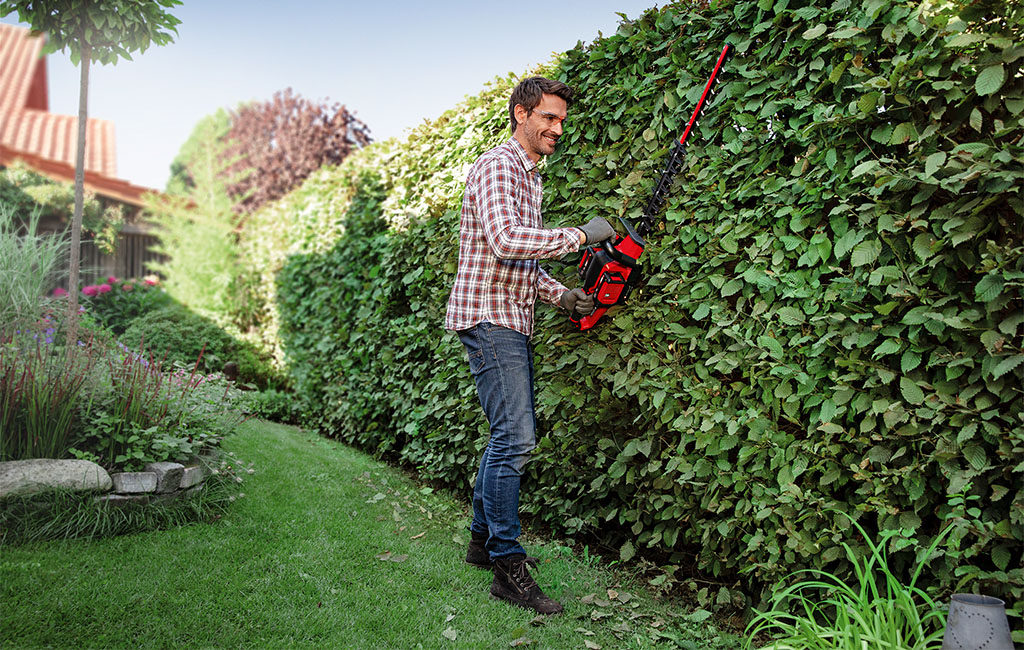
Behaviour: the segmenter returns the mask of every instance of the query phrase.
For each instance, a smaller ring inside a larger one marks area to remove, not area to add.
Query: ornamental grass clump
[[[57,346],[54,340],[58,334],[56,324],[47,317],[35,326],[15,331],[5,339],[0,331],[0,460],[35,458],[60,458],[65,456],[74,443],[76,425],[89,414],[89,402],[82,399],[88,381],[100,356],[94,340],[65,348]]]
[[[24,223],[24,229],[18,227],[24,221],[18,218],[13,208],[5,203],[0,202],[0,330],[23,322],[31,322],[41,314],[44,303],[42,299],[58,277],[57,273],[63,259],[66,245],[64,235],[44,235],[37,232],[40,215],[38,210],[34,211]]]
[[[752,640],[762,635],[775,637],[763,650],[861,650],[868,648],[879,650],[938,650],[941,646],[946,618],[939,605],[917,585],[918,578],[940,543],[954,527],[949,525],[937,536],[915,566],[909,584],[904,585],[889,566],[886,547],[903,533],[897,530],[882,531],[878,543],[873,542],[857,523],[853,522],[870,550],[870,556],[863,557],[847,544],[843,545],[857,582],[854,586],[828,572],[817,570],[799,571],[792,575],[812,575],[817,577],[801,581],[775,593],[770,611],[758,612],[747,628],[749,635],[745,648],[751,648]]]
[[[164,369],[162,362],[142,350],[136,351],[99,333],[71,343],[56,312],[20,329],[0,332],[0,460],[76,457],[97,462],[109,470],[129,471],[142,469],[150,461],[184,461],[211,450],[244,419],[241,392],[221,374],[206,375],[199,372],[203,351],[189,368]]]

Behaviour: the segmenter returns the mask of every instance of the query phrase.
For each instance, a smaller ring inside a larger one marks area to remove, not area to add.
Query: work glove
[[[575,312],[584,315],[590,314],[594,309],[594,301],[593,296],[589,295],[581,288],[576,288],[562,293],[560,297],[560,302],[561,306],[570,312]]]
[[[614,229],[607,220],[601,217],[595,217],[586,224],[577,228],[585,234],[584,245],[590,245],[595,244],[610,238],[616,234]]]

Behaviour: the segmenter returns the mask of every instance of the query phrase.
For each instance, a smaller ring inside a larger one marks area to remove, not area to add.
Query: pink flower
[[[109,284],[114,284],[118,281],[116,277],[114,276],[108,276],[107,280]]]
[[[54,297],[59,297],[64,296],[68,294],[67,290],[57,287],[59,288],[54,289],[53,294]]]
[[[155,275],[146,275],[144,278],[145,283],[150,286],[156,286],[159,282],[159,278]]]
[[[82,293],[88,296],[93,296],[97,295],[98,289],[97,285],[90,285],[82,288]]]
[[[131,284],[129,283],[125,283],[120,287],[125,291],[132,291],[135,287]]]
[[[112,290],[112,288],[110,284],[105,283],[100,285],[96,288],[98,293],[104,293],[108,292]]]

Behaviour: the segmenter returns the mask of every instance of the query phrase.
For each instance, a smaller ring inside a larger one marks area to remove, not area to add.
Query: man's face
[[[565,101],[556,95],[548,94],[543,94],[540,103],[530,112],[520,105],[516,107],[516,115],[518,124],[515,135],[517,140],[524,146],[529,157],[536,162],[542,156],[552,154],[563,131],[562,125],[567,116],[567,106]]]

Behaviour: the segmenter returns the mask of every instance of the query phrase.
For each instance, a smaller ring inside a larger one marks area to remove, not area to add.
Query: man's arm
[[[537,282],[538,292],[538,298],[542,301],[556,306],[560,306],[560,299],[563,293],[569,289],[552,277],[542,268],[538,267],[539,273]]]
[[[558,257],[578,250],[581,245],[581,231],[576,228],[559,228],[549,229],[525,227],[519,209],[514,199],[514,180],[516,172],[512,163],[499,157],[484,161],[478,179],[479,185],[478,200],[479,216],[489,248],[500,259],[542,259]]]

